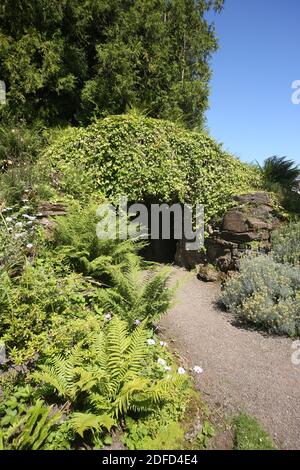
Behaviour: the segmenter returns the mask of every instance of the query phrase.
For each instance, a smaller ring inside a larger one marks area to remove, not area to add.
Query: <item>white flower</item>
[[[14,239],[24,238],[27,234],[25,233],[27,232],[23,232],[21,233],[17,233],[14,235]]]
[[[203,369],[199,366],[194,366],[193,371],[198,374],[202,374],[203,373]]]
[[[34,223],[32,221],[28,221],[26,224],[26,225],[30,226]]]
[[[22,217],[28,219],[31,217],[27,214],[22,214]]]
[[[183,375],[186,373],[185,369],[181,367],[179,368],[178,369],[178,374]]]
[[[23,199],[22,200],[23,203],[27,203],[30,201],[26,198],[25,198]]]
[[[134,323],[135,323],[135,325],[139,326],[141,323],[141,321],[137,319],[136,319]]]
[[[15,227],[20,228],[23,226],[22,222],[17,222],[15,225]]]
[[[160,341],[160,346],[165,347],[167,346],[167,343],[164,341]]]
[[[160,358],[158,358],[157,363],[163,366],[166,366],[166,361],[164,359]]]
[[[28,216],[28,219],[31,221],[35,221],[36,219],[36,217],[34,216]]]
[[[33,247],[33,244],[29,243],[26,245],[27,250],[28,248],[30,251]]]
[[[154,339],[148,339],[147,341],[148,345],[155,345],[156,343]]]
[[[12,222],[13,218],[12,220],[12,217],[6,217],[5,221],[6,219],[6,222]]]
[[[107,314],[106,314],[104,318],[105,318],[106,321],[110,321],[112,317],[113,316],[109,313]]]
[[[165,368],[164,366],[165,371],[171,371],[171,367],[166,365]]]

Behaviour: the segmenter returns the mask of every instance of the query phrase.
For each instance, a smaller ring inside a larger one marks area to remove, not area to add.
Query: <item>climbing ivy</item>
[[[43,171],[51,176],[53,183],[60,192],[82,200],[87,199],[93,194],[100,193],[113,201],[120,195],[126,195],[130,201],[143,201],[165,203],[181,202],[205,204],[207,218],[210,219],[225,210],[231,203],[233,194],[247,192],[260,186],[260,177],[256,169],[241,162],[223,150],[224,149],[205,133],[191,132],[170,122],[133,115],[111,116],[98,121],[86,128],[68,128],[62,131],[54,143],[46,149],[39,164]]]

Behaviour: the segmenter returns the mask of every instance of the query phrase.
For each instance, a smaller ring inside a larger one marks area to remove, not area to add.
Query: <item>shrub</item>
[[[34,208],[27,203],[20,206],[8,207],[0,210],[0,271],[6,271],[12,277],[21,274],[26,258],[32,259],[42,238]]]
[[[33,358],[39,353],[52,347],[55,352],[55,341],[60,341],[60,346],[67,349],[77,339],[81,329],[81,334],[93,328],[90,320],[93,310],[90,305],[93,295],[97,298],[94,288],[79,275],[72,273],[61,278],[56,274],[51,266],[43,265],[32,266],[28,263],[25,267],[23,274],[19,279],[11,280],[5,272],[0,276],[0,306],[1,310],[0,325],[0,338],[5,343],[9,357],[14,362],[20,364]],[[63,345],[61,336],[63,326],[65,331],[70,334],[64,338]],[[60,325],[58,331],[52,331],[56,324]],[[74,324],[75,320],[82,318],[82,323]],[[96,307],[100,314],[102,309]],[[67,323],[70,330],[66,328]]]
[[[46,141],[46,135],[42,128],[29,128],[24,121],[11,122],[7,118],[7,122],[2,123],[0,126],[0,165],[3,171],[11,165],[15,165],[22,162],[35,160]]]
[[[130,115],[121,115],[107,118],[96,122],[85,129],[69,128],[63,131],[54,143],[45,150],[40,163],[40,171],[47,174],[55,180],[61,192],[69,194],[79,199],[86,200],[93,194],[101,193],[111,200],[120,195],[127,195],[130,201],[175,202],[203,203],[206,207],[206,214],[208,219],[221,212],[231,204],[231,196],[237,193],[246,192],[260,185],[260,178],[258,170],[241,162],[223,151],[221,147],[204,133],[189,132],[169,122]]]
[[[288,263],[294,265],[300,265],[300,221],[295,223],[290,223],[290,225],[286,225],[281,228],[273,233],[272,238],[272,251],[274,259],[279,262],[284,263]]]
[[[227,282],[221,297],[223,304],[242,321],[248,322],[265,329],[271,332],[293,336],[300,334],[300,269],[295,267],[278,263],[270,256],[264,255],[246,258],[241,261],[240,272]]]
[[[33,165],[37,160],[42,150],[55,134],[53,130],[46,130],[43,126],[28,127],[24,120],[15,121],[9,114],[0,125],[0,199],[10,205],[21,201],[25,191],[30,191],[34,195],[42,184],[42,175],[38,174],[33,171]]]

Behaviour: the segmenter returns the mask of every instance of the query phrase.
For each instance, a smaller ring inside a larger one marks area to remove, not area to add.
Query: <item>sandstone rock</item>
[[[219,235],[225,240],[227,240],[235,242],[239,244],[242,243],[249,243],[256,240],[260,240],[262,239],[260,234],[256,232],[252,231],[253,232],[248,232],[246,231],[242,233],[239,233],[224,231]]]
[[[225,273],[229,271],[236,270],[237,268],[237,261],[229,255],[224,255],[226,256],[219,257],[217,261],[217,264],[220,270]]]
[[[233,232],[243,232],[247,231],[247,227],[244,214],[241,212],[237,210],[229,210],[225,215],[223,221],[223,230]]]
[[[56,203],[42,202],[39,206],[38,210],[42,217],[59,216],[63,216],[67,214],[66,208],[64,204],[60,203]]]
[[[175,260],[176,263],[189,269],[193,268],[197,265],[205,263],[217,266],[220,270],[227,273],[232,271],[238,269],[241,256],[251,250],[269,251],[272,230],[276,229],[282,222],[282,218],[278,213],[277,207],[273,206],[272,199],[269,194],[261,192],[237,196],[233,199],[240,205],[236,208],[230,209],[224,216],[221,222],[213,224],[209,227],[209,236],[205,242],[206,253],[190,252],[185,251],[184,243],[179,242]]]
[[[247,222],[252,229],[257,230],[263,229],[270,230],[272,229],[272,224],[270,223],[265,222],[256,217],[251,217],[251,216],[247,218]]]
[[[174,261],[176,265],[181,266],[189,270],[194,268],[199,264],[203,263],[205,260],[205,256],[203,252],[200,252],[196,250],[192,251],[190,251],[186,250],[185,244],[185,240],[180,240],[179,242],[178,240],[175,256]]]
[[[272,206],[272,200],[269,194],[264,192],[257,192],[253,193],[236,196],[234,198],[238,203],[242,204],[246,204],[250,203],[259,205],[264,204],[271,206]]]
[[[219,274],[214,267],[207,265],[198,265],[196,269],[197,271],[197,278],[205,282],[215,282],[219,280]]]
[[[274,209],[275,208],[268,205],[259,205],[261,206],[257,206],[251,207],[251,213],[254,217],[262,219],[266,221],[272,219],[274,215],[276,218],[276,214]]]

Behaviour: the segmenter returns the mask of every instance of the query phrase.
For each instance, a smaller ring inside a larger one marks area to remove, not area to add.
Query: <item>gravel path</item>
[[[291,361],[292,347],[292,340],[287,338],[265,336],[258,332],[234,326],[231,316],[217,308],[215,301],[218,297],[220,289],[217,284],[207,284],[196,279],[195,275],[187,275],[183,269],[174,268],[174,279],[181,280],[187,277],[178,291],[176,304],[161,322],[160,326],[165,337],[170,341],[174,341],[174,346],[189,367],[199,365],[204,368],[204,373],[196,378],[196,384],[207,402],[221,407],[225,413],[232,414],[240,410],[256,416],[270,433],[279,447],[283,449],[300,449],[300,366],[294,366]]]

